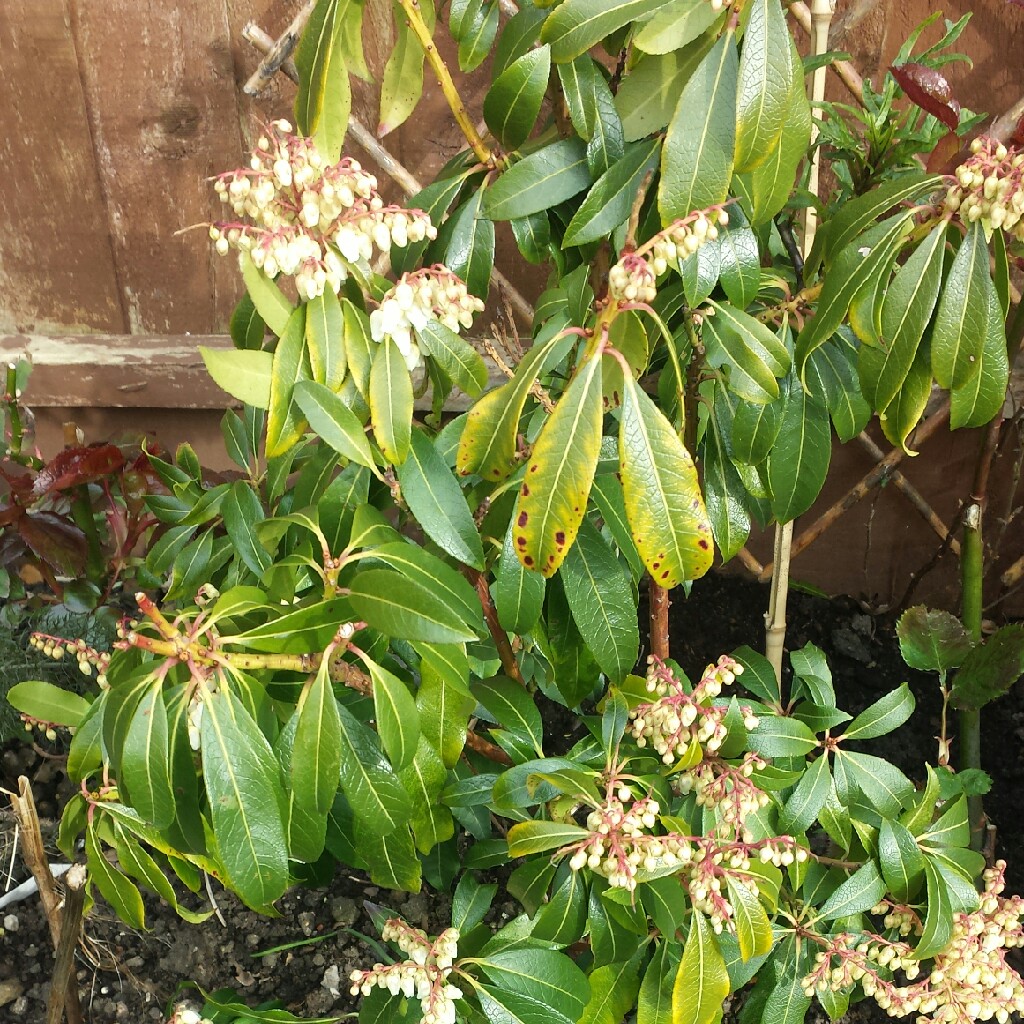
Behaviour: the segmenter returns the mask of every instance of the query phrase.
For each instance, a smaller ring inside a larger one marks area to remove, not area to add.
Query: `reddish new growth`
[[[961,1024],[994,1019],[1003,1024],[1014,1014],[1024,1013],[1024,982],[1007,960],[1007,950],[1024,945],[1024,930],[1021,925],[1024,902],[1020,897],[1001,897],[1005,882],[1005,862],[999,860],[993,868],[984,872],[985,887],[980,896],[978,910],[954,914],[952,938],[946,948],[934,957],[929,974],[914,984],[921,970],[915,949],[904,941],[891,941],[877,934],[842,934],[834,937],[818,956],[816,969],[803,980],[805,994],[851,989],[856,983],[891,1016],[917,1015],[917,1024]],[[907,908],[890,908],[888,904],[875,910],[889,910],[887,925],[896,909],[900,932],[921,930],[920,920],[912,919],[912,930],[902,926],[914,916]],[[900,970],[910,984],[900,986],[892,976]]]

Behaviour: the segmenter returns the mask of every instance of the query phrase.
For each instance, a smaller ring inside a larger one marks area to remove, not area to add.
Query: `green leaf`
[[[1005,324],[994,287],[989,283],[988,312],[978,370],[968,382],[960,387],[954,387],[951,394],[950,428],[954,429],[985,426],[1001,413],[1005,402],[1010,370],[1006,343]]]
[[[721,388],[716,388],[716,399],[711,408],[704,440],[704,486],[707,511],[723,561],[729,561],[745,543],[750,532],[751,520],[745,505],[745,488],[729,454],[731,436],[731,410]]]
[[[720,234],[718,242],[721,255],[721,265],[720,278],[722,287],[731,303],[739,310],[743,310],[755,300],[760,284],[760,254],[757,239],[750,227],[737,227]],[[788,366],[789,360],[787,351],[783,362]],[[760,321],[754,320],[758,325],[763,326]],[[774,340],[775,335],[769,332]]]
[[[531,347],[520,362],[512,380],[481,397],[470,410],[460,439],[456,462],[457,471],[464,476],[475,473],[490,481],[499,481],[508,476],[515,461],[516,439],[519,423],[528,394],[538,375],[542,372],[555,346],[553,339],[549,342]]]
[[[776,984],[765,1001],[761,1019],[767,1024],[801,1024],[806,1018],[812,1000],[804,992],[802,986],[803,974],[796,963],[787,961],[776,968],[779,977]]]
[[[587,162],[592,175],[598,178],[623,156],[624,147],[623,128],[613,95],[598,64],[586,54],[569,63],[558,64],[558,72],[564,98],[572,123],[580,137],[587,141]]]
[[[674,985],[675,956],[673,947],[674,943],[670,941],[663,941],[649,963],[639,991],[637,1006],[637,1024],[673,1024],[672,1011],[672,996]]]
[[[701,912],[695,909],[691,915],[691,924],[674,984],[672,1002],[672,1024],[711,1024],[720,1016],[723,1003],[729,992],[729,980],[724,961],[715,941],[710,927]]]
[[[975,222],[970,227],[954,258],[944,285],[931,336],[931,358],[933,375],[940,386],[947,389],[962,387],[978,372],[985,335],[978,327],[986,322],[989,292],[992,288],[989,272],[989,256],[984,230],[980,222]]]
[[[521,255],[531,263],[541,264],[547,260],[551,241],[551,231],[550,220],[546,211],[511,220],[509,224]]]
[[[495,577],[493,596],[499,623],[503,629],[521,636],[531,631],[539,619],[545,595],[545,578],[523,567],[514,550],[512,524],[510,523],[505,538]]]
[[[1024,673],[1024,625],[1012,624],[1002,627],[968,654],[954,677],[951,693],[952,703],[959,709],[977,710],[1008,691]]]
[[[932,376],[930,364],[930,347],[926,340],[919,348],[917,354],[898,395],[879,416],[884,435],[893,445],[897,445],[910,455],[916,454],[907,447],[908,438],[924,413],[932,388]]]
[[[372,450],[366,436],[364,427],[358,418],[339,396],[323,384],[313,381],[301,381],[295,385],[293,393],[295,401],[308,421],[309,425],[327,445],[349,460],[377,472]]]
[[[9,689],[6,696],[9,703],[18,711],[39,721],[65,727],[79,728],[90,709],[91,704],[82,696],[45,681],[34,680],[17,683]]]
[[[735,914],[735,927],[741,957],[744,962],[756,956],[762,956],[771,950],[773,943],[772,929],[768,917],[755,889],[737,880],[728,878],[728,890]]]
[[[360,829],[366,829],[370,834],[382,837],[388,835],[406,824],[412,809],[409,797],[391,766],[381,753],[376,736],[369,728],[358,721],[344,705],[338,704],[339,723],[340,783]]]
[[[589,186],[593,180],[588,166],[585,143],[577,139],[568,139],[555,142],[529,155],[504,172],[498,180],[486,190],[483,207],[484,215],[494,221],[509,220],[540,212],[571,198]]]
[[[786,375],[790,367],[790,358],[785,346],[768,327],[753,317],[727,303],[711,303],[714,315],[704,321],[704,335],[708,350],[708,358],[712,365],[729,367],[729,390],[739,397],[755,403],[766,404],[779,396],[778,378]]]
[[[542,46],[526,52],[513,61],[496,79],[484,98],[483,111],[486,124],[507,151],[516,150],[529,137],[540,111],[547,88],[551,62],[550,47]]]
[[[514,541],[518,555],[525,566],[549,577],[556,572],[574,542],[584,515],[600,452],[602,411],[601,359],[593,357],[580,367],[534,444],[514,515]]]
[[[657,165],[660,148],[658,139],[627,147],[624,156],[610,167],[595,183],[569,223],[563,239],[563,247],[586,244],[607,236],[627,220],[638,192],[646,177]]]
[[[817,919],[823,921],[828,921],[867,911],[878,903],[886,893],[886,884],[873,860],[868,861],[859,868],[836,889],[819,909]]]
[[[733,172],[736,125],[735,119],[738,65],[734,31],[724,33],[690,78],[683,90],[664,141],[658,202],[662,220],[666,223],[726,200]]]
[[[808,391],[816,398],[823,399],[828,408],[835,430],[841,441],[845,443],[858,435],[866,426],[871,416],[872,409],[862,395],[855,367],[857,352],[846,331],[842,330],[812,353],[808,360],[805,377]]]
[[[649,54],[669,54],[682,49],[707,31],[721,16],[721,12],[703,0],[672,0],[665,4],[650,18],[641,24],[632,42],[638,49]]]
[[[86,829],[85,842],[89,881],[95,886],[118,915],[132,928],[141,929],[145,927],[145,912],[141,894],[137,888],[124,874],[113,867],[104,856],[96,832],[95,821]]]
[[[268,458],[283,454],[300,440],[306,424],[299,416],[293,403],[293,390],[297,381],[311,379],[308,351],[305,342],[305,306],[300,306],[289,318],[274,354],[267,424],[265,451]]]
[[[930,825],[925,833],[919,837],[919,842],[928,847],[966,847],[970,840],[970,827],[968,817],[968,807],[966,798],[962,797],[956,800],[945,810],[937,821]],[[928,852],[934,852],[930,848]]]
[[[487,297],[494,260],[495,233],[494,222],[482,215],[482,205],[486,192],[486,186],[481,186],[451,217],[446,227],[450,232],[444,258],[445,265],[465,282],[469,292],[483,299]]]
[[[790,56],[790,36],[779,0],[752,0],[739,63],[736,115],[736,167],[739,172],[749,171],[766,161],[779,141],[785,122],[794,76]]]
[[[397,36],[394,48],[385,65],[381,88],[379,122],[377,130],[378,137],[385,136],[405,122],[418,104],[423,88],[423,73],[424,51],[405,18],[399,16],[395,21]],[[420,13],[429,30],[433,31],[435,18],[433,0],[420,0]]]
[[[615,683],[621,682],[636,663],[639,645],[636,605],[633,598],[631,578],[625,568],[594,526],[585,520],[581,524],[576,544],[571,548],[562,566],[565,591],[573,618],[583,638],[603,672]]]
[[[611,963],[597,968],[589,975],[590,997],[578,1024],[621,1024],[633,1006],[640,988],[639,967],[642,954],[639,950],[630,960]]]
[[[564,0],[547,19],[541,31],[541,40],[551,45],[552,59],[557,63],[570,61],[584,53],[603,39],[641,15],[649,15],[665,5],[668,0]]]
[[[239,259],[243,280],[257,312],[273,333],[282,337],[295,308],[276,284],[262,269],[256,267],[247,253],[241,253]]]
[[[589,834],[586,829],[576,825],[556,822],[536,821],[529,821],[513,825],[508,834],[510,856],[516,858],[566,846],[582,840]]]
[[[439,321],[430,318],[424,326],[415,330],[422,349],[433,359],[456,386],[472,398],[479,395],[488,382],[488,371],[483,359],[471,345]]]
[[[887,816],[895,816],[902,810],[904,803],[913,793],[913,785],[900,770],[878,756],[841,750],[837,752],[835,772],[837,779],[841,768],[846,774],[850,782],[859,789],[880,814]]]
[[[370,372],[369,391],[370,414],[376,440],[386,459],[396,466],[401,464],[408,455],[411,437],[411,422],[413,410],[413,390],[411,378],[405,361],[395,342],[388,336],[380,343],[374,356]]]
[[[468,6],[474,17],[464,19],[463,30],[459,38],[459,67],[464,72],[474,71],[486,58],[494,41],[499,23],[499,11],[495,3],[479,2],[474,1]]]
[[[419,429],[412,432],[408,457],[398,470],[398,477],[404,500],[426,534],[443,550],[459,561],[478,569],[483,569],[484,557],[479,534],[461,488],[448,467],[426,435]]]
[[[713,558],[712,531],[704,506],[693,461],[670,423],[630,376],[625,380],[619,441],[620,469],[627,515],[639,553],[652,577],[661,587],[670,588],[683,581],[701,577],[710,568]]]
[[[305,136],[316,136],[320,152],[331,161],[338,160],[347,124],[350,101],[348,78],[343,55],[337,45],[346,10],[349,6],[348,0],[319,0],[308,21],[295,55],[296,66],[299,71],[299,87],[295,101],[295,114],[298,131]]]
[[[733,420],[731,437],[733,458],[738,462],[749,465],[759,465],[766,460],[774,444],[781,426],[782,400],[768,404],[738,403]]]
[[[665,128],[671,120],[676,108],[681,90],[710,48],[710,39],[707,46],[690,47],[685,53],[670,52],[660,56],[643,57],[623,78],[614,99],[622,122],[624,139],[628,142],[638,141]]]
[[[767,475],[772,511],[780,523],[792,521],[808,509],[817,497],[827,475],[831,453],[831,434],[827,411],[821,402],[809,396],[796,381],[790,381],[778,434],[767,461]]]
[[[465,681],[468,674],[468,666],[461,672],[441,663],[440,653],[451,648],[434,648],[437,665],[424,652],[424,648],[421,644],[417,649],[425,656],[421,666],[421,682],[416,701],[420,716],[422,734],[439,753],[445,766],[450,769],[456,764],[465,744],[468,720],[475,707],[475,701],[470,695]]]
[[[204,691],[200,738],[203,773],[213,831],[218,853],[228,879],[242,900],[252,907],[267,907],[282,894],[288,883],[287,841],[282,816],[283,795],[280,789],[279,768],[265,737],[233,691],[223,689],[213,693]]]
[[[915,709],[915,699],[906,682],[884,696],[857,715],[845,731],[845,738],[862,740],[876,738],[890,733],[906,722]]]
[[[217,349],[199,346],[198,350],[210,375],[216,384],[233,397],[246,404],[262,409],[269,409],[273,361],[273,353],[255,350],[233,350]]]
[[[497,884],[485,884],[478,882],[472,874],[468,873],[463,875],[458,884],[452,899],[452,926],[465,935],[482,922],[497,893]]]
[[[541,907],[536,917],[532,933],[534,938],[564,946],[578,941],[585,931],[587,920],[587,885],[584,873],[570,870],[546,904]]]
[[[547,11],[531,6],[524,6],[505,23],[499,36],[492,55],[493,73],[495,79],[515,60],[530,49],[538,40],[542,24],[547,16]]]
[[[886,182],[875,189],[845,203],[834,217],[826,223],[816,237],[814,248],[807,262],[807,272],[814,270],[822,259],[828,268],[835,257],[840,254],[860,235],[889,211],[905,202],[934,191],[943,185],[942,177],[921,172],[906,172],[897,179]]]
[[[143,695],[132,717],[121,753],[121,777],[128,786],[132,805],[142,817],[157,828],[166,828],[175,818],[175,799],[171,783],[168,738],[168,715],[163,699],[163,682],[161,678],[151,685]]]
[[[484,988],[490,998],[504,1002],[515,1010],[516,1006],[529,1007],[534,1012],[528,1019],[540,1024],[545,1020],[553,1024],[577,1024],[588,1000],[589,988],[585,975],[570,958],[556,951],[525,947],[492,952],[478,960],[477,964],[492,984]],[[514,1017],[502,1016],[491,1020],[513,1021]]]
[[[883,817],[880,826],[878,840],[878,857],[884,879],[889,891],[900,903],[908,903],[914,895],[918,881],[924,873],[925,859],[910,831],[902,824]]]
[[[473,684],[471,692],[485,710],[498,724],[511,733],[524,738],[534,749],[538,756],[543,756],[543,729],[541,715],[532,698],[522,685],[504,677],[496,677]]]
[[[629,526],[622,487],[617,475],[613,473],[597,473],[591,493],[591,500],[618,549],[629,565],[634,580],[638,580],[644,571],[642,562],[635,546]]]
[[[945,225],[934,229],[896,274],[886,289],[881,309],[882,335],[889,348],[881,349],[865,346],[860,349],[860,377],[863,393],[874,409],[884,410],[897,395],[912,365],[925,330],[931,318],[939,292],[942,276],[945,229]]]
[[[918,960],[930,959],[947,948],[953,935],[954,915],[950,891],[937,866],[931,858],[924,858],[927,898],[927,909],[922,933],[914,952]]]
[[[263,506],[259,498],[247,481],[236,480],[221,502],[221,513],[228,536],[235,551],[247,567],[259,577],[270,567],[273,559],[257,538],[256,527],[265,517]]]
[[[451,643],[477,639],[460,615],[435,593],[405,576],[386,569],[371,569],[360,572],[352,582],[350,590],[351,604],[357,615],[371,626],[390,636],[432,643]]]
[[[247,292],[242,295],[232,314],[229,330],[235,348],[241,350],[259,350],[263,342],[266,326],[257,312],[250,296]]]
[[[347,358],[344,345],[344,319],[340,302],[332,289],[327,288],[322,295],[315,297],[307,303],[306,318],[306,338],[314,380],[328,387],[331,392],[338,392],[347,372]]]
[[[818,747],[818,741],[814,734],[806,724],[798,719],[776,715],[760,715],[758,725],[749,735],[749,743],[750,749],[770,758],[803,756]]]
[[[295,801],[312,815],[325,819],[333,804],[339,786],[341,753],[340,718],[329,673],[330,657],[324,656],[321,661],[318,671],[304,693],[297,710],[297,724],[290,762],[290,787]]]
[[[832,785],[832,779],[827,755],[822,755],[812,762],[803,773],[779,818],[779,827],[782,832],[793,835],[797,835],[806,832],[818,815],[825,803]]]
[[[826,273],[815,316],[804,326],[796,340],[796,365],[803,379],[808,357],[839,329],[855,297],[864,287],[886,271],[913,225],[913,219],[907,211],[894,216],[883,225],[876,226],[867,237],[858,236],[843,249],[835,263]]]
[[[410,763],[399,771],[399,777],[406,791],[410,794],[412,807],[410,822],[418,849],[423,853],[428,853],[439,844],[453,837],[455,828],[453,816],[448,807],[441,804],[439,800],[448,772],[437,751],[429,741],[421,734],[418,740],[415,754]]]

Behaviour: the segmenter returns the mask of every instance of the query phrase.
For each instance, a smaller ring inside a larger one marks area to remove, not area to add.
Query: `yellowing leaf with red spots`
[[[540,433],[528,463],[513,521],[513,544],[523,566],[549,577],[556,572],[576,537],[585,511],[599,456],[602,430],[602,377],[600,356],[594,356],[580,368]]]
[[[704,575],[713,563],[712,532],[692,458],[670,423],[630,377],[624,381],[620,439],[620,468],[628,522],[641,557],[656,584],[668,588]]]

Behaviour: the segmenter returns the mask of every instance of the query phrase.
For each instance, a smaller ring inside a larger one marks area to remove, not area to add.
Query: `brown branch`
[[[302,32],[316,4],[316,0],[306,0],[285,31],[272,46],[256,70],[242,88],[248,96],[257,96],[291,56],[301,37]],[[256,42],[250,36],[246,36],[252,42]]]
[[[242,36],[255,47],[266,55],[277,45],[274,39],[251,20],[242,27]],[[293,59],[289,58],[282,61],[278,69],[294,83],[299,84],[299,74]]]
[[[463,573],[475,588],[482,606],[486,623],[496,646],[504,673],[525,688],[526,684],[506,632],[500,624],[485,574],[464,565]]]
[[[906,455],[902,448],[895,448],[838,501],[834,504],[793,541],[790,557],[794,558],[839,520],[842,515],[868,494],[875,485],[885,478]],[[917,429],[914,435],[914,444],[921,445],[942,425],[947,422],[950,412],[950,405],[948,397],[939,409]],[[774,563],[768,563],[761,572],[762,581],[770,578]]]
[[[658,585],[652,578],[648,583],[649,607],[650,653],[662,661],[668,660],[670,652],[669,633],[669,617],[670,599],[668,590]]]
[[[35,879],[54,947],[60,950],[62,932],[61,903],[45,851],[34,799],[28,778],[21,776],[19,780],[19,793],[11,795],[13,809],[21,830],[22,858]],[[73,973],[67,983],[64,998],[64,1010],[68,1024],[82,1024],[82,1015],[76,978]]]
[[[863,94],[863,79],[850,62],[843,60],[837,60],[829,63],[829,68],[833,71],[856,100],[861,101]],[[804,31],[810,36],[812,28],[812,19],[810,10],[807,5],[799,0],[789,4],[789,11]]]
[[[75,960],[84,909],[85,895],[86,869],[84,864],[76,863],[68,871],[65,877],[65,896],[61,922],[61,933],[57,948],[48,1005],[47,1024],[59,1024],[64,1017],[68,996],[73,988],[77,996],[77,979],[75,975]],[[68,1013],[69,1023],[74,1020],[70,1007]]]

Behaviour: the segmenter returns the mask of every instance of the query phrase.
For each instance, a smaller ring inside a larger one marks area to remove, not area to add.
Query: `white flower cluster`
[[[109,666],[110,656],[109,652],[100,651],[89,645],[82,639],[70,640],[35,631],[30,637],[29,644],[44,655],[59,661],[64,659],[66,655],[76,659],[81,673],[86,676],[96,673],[97,682],[101,689],[107,688],[106,672]]]
[[[724,654],[715,665],[709,665],[703,677],[688,695],[680,682],[659,662],[652,660],[648,670],[647,691],[658,695],[658,701],[639,705],[630,711],[631,722],[629,730],[640,747],[651,746],[660,756],[664,764],[669,765],[685,755],[695,739],[707,753],[715,753],[721,746],[728,732],[724,724],[727,708],[714,706],[711,702],[721,694],[722,686],[731,683],[743,670],[743,666]],[[749,709],[744,709],[744,725],[749,731],[757,727],[758,720]]]
[[[378,181],[354,160],[346,157],[333,164],[326,163],[311,139],[296,136],[287,120],[272,121],[253,151],[249,167],[219,175],[213,189],[241,220],[214,222],[209,231],[219,253],[225,254],[232,248],[249,253],[253,263],[272,277],[282,274],[294,277],[300,297],[308,300],[322,294],[328,286],[337,293],[353,266],[365,272],[375,247],[383,252],[437,235],[425,212],[386,205],[376,190]]]
[[[859,981],[864,992],[892,1017],[917,1014],[917,1024],[966,1024],[975,1020],[1006,1022],[1014,1015],[1024,1012],[1024,981],[1006,959],[1006,950],[1024,946],[1024,932],[1020,919],[1024,911],[1024,901],[1019,897],[1001,898],[1005,882],[1005,862],[1000,861],[984,872],[985,888],[981,893],[978,911],[955,914],[952,939],[946,949],[934,957],[930,973],[918,983],[902,986],[891,980],[891,973],[900,970],[911,983],[921,971],[914,949],[904,942],[889,942],[877,935],[858,936],[846,934],[835,937],[818,956],[816,969],[803,980],[803,989],[809,996],[819,991],[848,989]]]
[[[770,797],[755,785],[751,778],[754,771],[765,767],[767,763],[754,752],[747,752],[739,764],[734,765],[723,762],[703,762],[672,779],[673,787],[681,793],[695,792],[697,805],[715,809],[719,823],[732,829],[737,836],[749,842],[752,837],[745,827],[745,818],[770,804]]]
[[[958,212],[960,219],[966,223],[981,222],[988,234],[999,228],[1020,242],[1024,240],[1024,151],[1010,148],[992,138],[980,137],[971,142],[971,155],[955,172],[957,183],[948,190],[943,205],[948,212]]]
[[[484,302],[470,294],[461,279],[441,264],[404,274],[396,284],[383,298],[379,307],[370,314],[371,337],[379,342],[388,337],[395,341],[411,372],[422,365],[422,355],[413,332],[424,327],[429,320],[437,320],[455,333],[472,326],[474,314],[484,310]]]
[[[433,941],[420,929],[416,929],[397,919],[389,919],[381,932],[384,941],[395,943],[410,958],[403,962],[391,965],[376,964],[370,971],[354,970],[350,976],[352,996],[368,996],[376,988],[385,989],[392,994],[418,999],[421,1003],[423,1024],[455,1024],[456,1016],[455,1002],[463,996],[462,990],[446,981],[458,954],[459,931],[453,928],[447,929]]]
[[[609,296],[618,302],[651,304],[657,295],[656,279],[665,274],[670,267],[677,267],[679,261],[696,252],[705,242],[718,239],[718,225],[728,225],[728,213],[721,205],[697,211],[672,223],[647,241],[635,251],[626,253],[609,271]]]
[[[209,1018],[204,1017],[186,1004],[179,1004],[175,1009],[170,1018],[168,1018],[167,1024],[211,1024]]]

